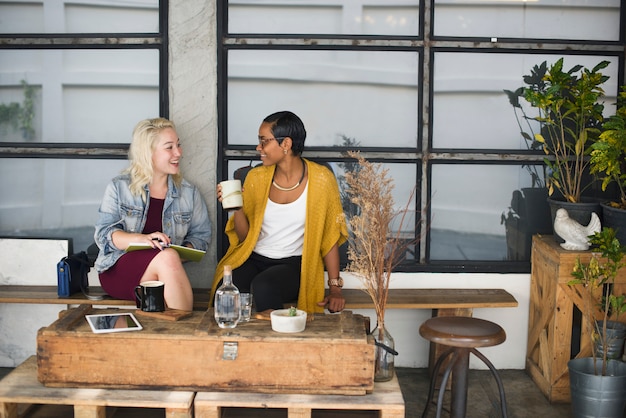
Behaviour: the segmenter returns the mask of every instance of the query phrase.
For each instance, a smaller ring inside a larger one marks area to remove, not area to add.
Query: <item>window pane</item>
[[[530,238],[533,233],[550,233],[550,212],[547,204],[545,191],[532,206],[543,214],[536,217],[542,221],[532,222],[532,226],[521,231],[522,238],[515,236],[511,240],[521,240],[522,244],[515,246],[507,251],[507,227],[519,227],[514,222],[503,223],[503,218],[520,216],[526,219],[528,215],[515,204],[511,204],[515,192],[532,186],[531,176],[528,168],[517,166],[479,165],[447,165],[439,164],[432,167],[432,217],[430,226],[431,238],[430,259],[435,260],[529,260]]]
[[[7,121],[0,120],[0,142],[73,142],[96,143],[128,143],[133,129],[138,120],[159,115],[159,50],[0,50],[0,105],[17,107],[18,111]],[[33,116],[31,122],[24,122],[22,116],[31,112]]]
[[[413,52],[304,51],[255,51],[233,50],[228,54],[228,144],[256,145],[259,125],[266,116],[276,111],[291,110],[302,118],[307,129],[307,146],[329,146],[342,145],[347,137],[355,140],[362,146],[397,147],[416,147],[417,133],[418,83],[418,54]]]
[[[407,243],[405,260],[409,261],[418,259],[417,252],[415,223],[421,216],[417,214],[416,203],[419,194],[416,189],[412,196],[416,183],[416,177],[417,167],[413,164],[398,164],[384,163],[382,167],[389,170],[389,176],[394,182],[394,189],[392,193],[395,211],[399,213],[407,208],[407,213],[405,217],[398,216],[391,225],[390,232],[394,237],[397,233]],[[348,188],[344,173],[356,170],[358,165],[355,159],[341,162],[327,162],[321,163],[329,166],[335,175],[339,186],[343,208],[347,219],[356,214],[357,210],[351,202],[350,196],[347,192]],[[254,166],[261,164],[259,160],[248,161],[232,160],[228,162],[228,178],[232,179],[234,173],[238,168],[250,165]],[[347,246],[340,248],[341,264],[345,266],[347,262]],[[306,146],[303,155],[306,157]]]
[[[619,40],[620,0],[540,0],[530,1],[524,0],[492,1],[460,0],[435,0],[435,17],[433,25],[435,35],[439,36],[528,38],[539,39],[600,40],[615,41]]]
[[[75,160],[53,159],[3,159],[0,164],[0,193],[3,197],[0,201],[0,236],[69,237],[74,239],[74,250],[81,251],[93,242],[94,225],[97,219],[97,213],[105,188],[109,181],[128,165],[127,160]]]
[[[419,0],[380,0],[376,2],[346,1],[339,0],[329,1],[312,0],[295,4],[289,1],[239,0],[229,0],[229,33],[318,34],[386,35],[418,36],[419,26]]]
[[[382,169],[388,170],[388,177],[393,180],[392,198],[394,205],[394,217],[389,228],[389,239],[399,237],[406,247],[401,248],[404,252],[404,261],[414,261],[419,259],[419,244],[416,239],[416,222],[421,218],[416,205],[419,194],[416,185],[416,173],[418,169],[416,164],[382,163]],[[338,179],[344,212],[348,221],[353,216],[358,213],[358,208],[351,203],[351,197],[348,192],[349,187],[345,178],[346,173],[358,170],[358,164],[355,159],[331,164]],[[376,161],[370,162],[378,164]]]
[[[522,76],[530,74],[532,67],[546,61],[550,65],[562,56],[528,54],[524,55],[488,53],[450,53],[440,52],[435,54],[434,62],[433,105],[433,148],[469,149],[526,149],[528,143],[521,136],[514,109],[503,90],[513,91],[524,85]],[[577,64],[592,68],[604,59],[610,61],[610,65],[602,71],[610,79],[603,85],[607,95],[605,99],[605,116],[615,112],[615,98],[618,88],[618,58],[612,57],[575,55],[565,57],[563,66],[566,70]],[[538,115],[527,105],[526,110],[529,117]],[[455,123],[449,123],[452,117]]]
[[[0,1],[0,33],[107,33],[157,33],[159,29],[159,0],[135,0],[131,2],[105,1],[98,2],[84,1],[80,2],[58,1],[46,1],[26,3]]]
[[[389,177],[393,179],[394,183],[394,189],[392,193],[396,209],[399,211],[408,206],[411,213],[410,220],[403,221],[402,228],[403,232],[411,234],[414,232],[415,214],[415,201],[417,197],[415,192],[412,201],[408,201],[411,193],[416,184],[416,173],[417,169],[414,164],[398,164],[386,163],[381,166],[389,171]],[[345,173],[356,170],[357,164],[356,160],[348,159],[350,160],[339,162],[317,162],[321,164],[329,166],[337,179],[342,196],[344,209],[348,216],[356,212],[349,208],[350,204],[348,195],[346,193],[348,186],[345,180]],[[239,168],[250,165],[255,166],[262,164],[260,160],[245,161],[237,160],[232,160],[228,162],[228,178],[232,180],[234,172]],[[306,159],[306,146],[303,155]],[[312,160],[317,161],[314,157]]]

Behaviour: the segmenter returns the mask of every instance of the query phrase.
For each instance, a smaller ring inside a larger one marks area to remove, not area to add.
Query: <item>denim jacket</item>
[[[99,211],[99,218],[96,224],[94,237],[100,251],[95,264],[96,270],[100,273],[112,267],[125,252],[115,247],[112,240],[112,233],[118,230],[135,233],[142,233],[147,217],[149,203],[144,203],[141,197],[132,195],[129,188],[130,178],[128,174],[123,174],[114,178],[107,187]],[[206,204],[199,191],[195,186],[183,179],[182,184],[178,187],[169,175],[168,180],[168,189],[163,208],[163,232],[170,237],[173,244],[184,245],[189,243],[196,249],[207,250],[211,237],[211,225]],[[147,201],[149,202],[149,189],[146,184]]]

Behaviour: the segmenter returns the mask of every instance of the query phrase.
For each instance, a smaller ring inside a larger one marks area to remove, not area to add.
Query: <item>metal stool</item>
[[[450,357],[450,361],[445,369],[439,391],[436,418],[441,416],[444,394],[450,374],[452,372],[451,395],[451,417],[458,418],[466,417],[469,359],[469,353],[474,354],[488,366],[496,380],[500,394],[502,417],[507,418],[505,394],[502,382],[494,366],[484,355],[477,351],[475,347],[486,347],[498,345],[505,341],[506,333],[500,326],[492,322],[472,317],[435,317],[424,322],[419,329],[420,335],[431,342],[451,347],[438,358],[434,367],[428,398],[422,417],[426,417],[434,393],[439,370],[444,360]]]

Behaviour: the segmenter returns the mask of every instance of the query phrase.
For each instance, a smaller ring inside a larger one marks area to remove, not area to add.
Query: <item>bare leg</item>
[[[193,292],[187,275],[178,254],[174,249],[166,248],[155,257],[148,266],[141,279],[140,282],[155,280],[162,281],[165,285],[165,301],[168,308],[189,311],[193,310]]]

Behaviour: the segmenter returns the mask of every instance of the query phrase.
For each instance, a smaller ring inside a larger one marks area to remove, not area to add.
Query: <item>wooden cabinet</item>
[[[569,377],[567,363],[572,357],[586,357],[591,355],[589,329],[585,326],[579,326],[574,323],[575,311],[582,309],[582,299],[580,295],[580,286],[569,286],[568,282],[572,280],[571,272],[578,257],[585,263],[591,258],[591,251],[568,251],[563,249],[555,241],[553,236],[534,235],[533,240],[531,258],[531,281],[529,322],[526,370],[550,402],[570,402]],[[616,294],[626,293],[626,271],[623,270],[617,280],[615,288]],[[580,349],[572,354],[572,340],[580,342]]]

